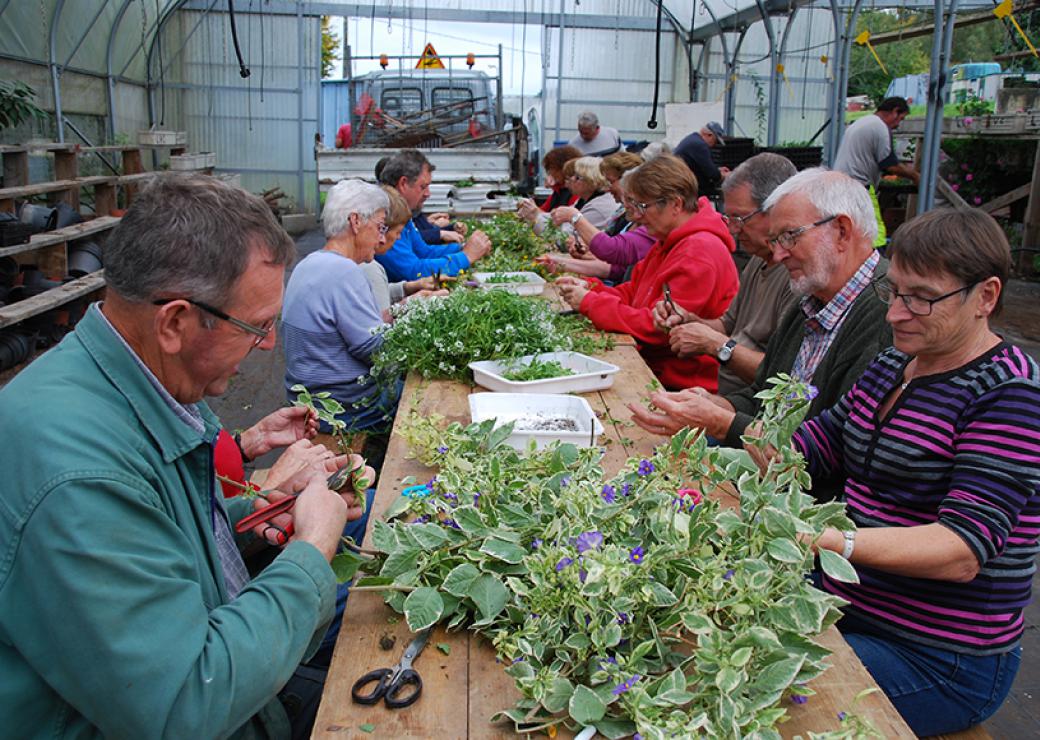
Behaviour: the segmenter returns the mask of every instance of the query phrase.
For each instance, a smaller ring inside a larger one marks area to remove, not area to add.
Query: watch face
[[[717,354],[717,357],[719,361],[724,363],[731,359],[735,342],[734,340],[730,340],[720,348]]]

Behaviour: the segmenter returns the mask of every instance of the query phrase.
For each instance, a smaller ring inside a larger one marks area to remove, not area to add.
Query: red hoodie
[[[641,355],[666,389],[672,390],[700,386],[712,392],[717,390],[718,363],[712,355],[681,359],[671,352],[667,335],[655,329],[651,310],[663,297],[663,283],[669,283],[673,302],[705,319],[718,319],[726,310],[738,291],[739,277],[731,254],[735,249],[735,243],[724,222],[707,198],[700,198],[697,212],[662,241],[657,241],[646,256],[635,265],[630,281],[611,288],[591,279],[592,288],[582,301],[580,309],[600,330],[629,334],[636,339]]]

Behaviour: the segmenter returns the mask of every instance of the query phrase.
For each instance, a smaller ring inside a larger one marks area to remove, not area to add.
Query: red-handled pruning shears
[[[276,544],[281,545],[285,544],[294,532],[293,522],[289,522],[284,528],[269,522],[275,517],[291,510],[295,504],[299,494],[293,494],[275,503],[239,520],[235,527],[236,533],[243,534],[262,524],[268,524],[268,528],[275,530],[274,540]],[[327,488],[334,491],[339,491],[349,482],[356,480],[356,476],[365,468],[363,464],[355,468],[343,467],[329,476],[326,482]]]

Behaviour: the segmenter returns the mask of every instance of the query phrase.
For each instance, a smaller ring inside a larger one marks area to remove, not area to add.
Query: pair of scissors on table
[[[260,524],[268,524],[269,528],[275,530],[274,541],[279,545],[285,544],[295,531],[292,522],[283,528],[270,522],[273,518],[289,511],[294,507],[299,494],[293,494],[238,521],[235,527],[236,533],[241,534],[247,533]],[[356,468],[345,466],[330,475],[325,483],[328,489],[339,492],[349,482],[353,480],[355,475],[363,470],[363,465]]]
[[[418,633],[407,647],[398,663],[394,667],[377,669],[363,675],[354,684],[351,691],[353,701],[365,705],[374,705],[382,698],[388,708],[397,709],[409,706],[415,702],[421,694],[423,684],[420,676],[411,666],[424,648],[429,637],[430,627]],[[363,689],[374,682],[376,686],[369,693],[362,693]],[[412,691],[402,697],[402,691],[408,686],[415,686]]]

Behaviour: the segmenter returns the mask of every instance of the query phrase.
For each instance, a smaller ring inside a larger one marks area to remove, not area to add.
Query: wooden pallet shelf
[[[119,223],[120,217],[103,216],[94,219],[53,231],[32,235],[28,243],[0,248],[0,257],[9,256],[30,252],[57,245],[63,245],[71,241],[107,231]]]
[[[100,290],[105,287],[104,270],[95,272],[34,296],[12,304],[0,307],[0,328],[7,327],[59,307],[72,301]]]

